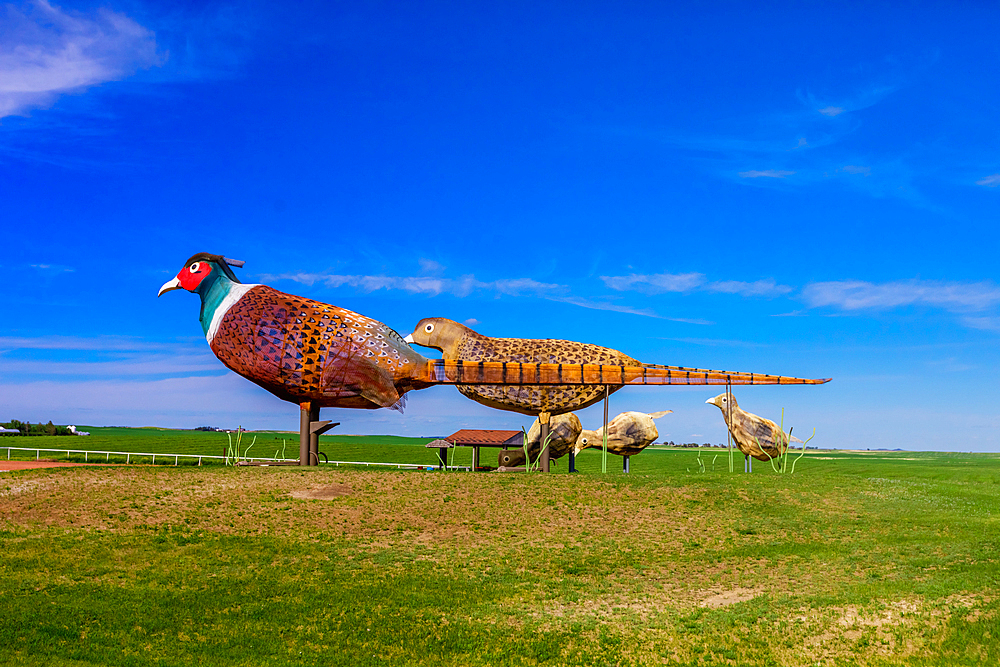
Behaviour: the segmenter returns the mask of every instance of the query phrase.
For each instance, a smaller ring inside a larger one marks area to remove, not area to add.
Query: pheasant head
[[[728,416],[728,410],[737,410],[739,407],[735,398],[731,393],[722,393],[706,401],[706,404],[711,404],[719,407],[722,412]]]
[[[160,288],[158,296],[173,290],[182,289],[199,294],[202,304],[200,319],[204,331],[210,343],[214,333],[213,322],[217,319],[215,315],[224,313],[233,300],[244,293],[252,285],[243,285],[233,272],[230,266],[242,267],[243,262],[207,253],[197,253],[187,260],[179,273]]]
[[[463,339],[467,336],[476,333],[467,327],[452,320],[444,318],[425,318],[420,321],[413,332],[404,338],[407,343],[430,347],[441,351],[446,359],[457,357],[458,349]]]

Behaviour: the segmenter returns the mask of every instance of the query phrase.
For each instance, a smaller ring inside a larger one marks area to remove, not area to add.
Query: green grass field
[[[791,475],[779,475],[758,462],[752,475],[728,474],[723,455],[701,453],[709,468],[701,474],[694,451],[657,449],[632,458],[632,475],[621,474],[619,457],[609,457],[609,475],[600,474],[600,452],[583,452],[579,475],[503,474],[316,468],[261,468],[144,466],[86,467],[0,473],[0,663],[18,665],[393,665],[439,664],[450,665],[980,665],[1000,662],[1000,525],[1000,455],[810,451]],[[394,460],[408,452],[422,463],[434,460],[419,438],[409,444],[324,440],[324,451],[355,452],[343,459]],[[221,434],[132,433],[136,452],[215,443]],[[110,448],[94,434],[91,449]]]

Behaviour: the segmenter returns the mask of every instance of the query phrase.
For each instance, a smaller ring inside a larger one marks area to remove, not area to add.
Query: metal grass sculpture
[[[525,468],[526,472],[531,472],[536,470],[540,470],[540,462],[543,454],[548,448],[555,434],[553,431],[550,431],[543,440],[540,446],[538,456],[532,461],[528,445],[528,435],[522,426],[522,449],[524,453],[526,463]]]

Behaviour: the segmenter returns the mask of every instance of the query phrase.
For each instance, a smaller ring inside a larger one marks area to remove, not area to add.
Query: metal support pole
[[[623,473],[630,473],[630,459],[629,455],[623,455]]]
[[[313,403],[309,413],[310,424],[309,445],[309,458],[308,465],[319,466],[319,433],[314,431],[313,427],[313,423],[319,421],[320,409],[319,404]]]
[[[734,473],[734,467],[732,445],[732,435],[730,426],[732,418],[731,411],[732,398],[731,389],[731,378],[727,376],[726,388],[727,402],[727,411],[725,420],[727,428],[727,446],[729,461],[729,472]]]
[[[300,432],[299,455],[299,466],[305,466],[309,465],[310,426],[311,420],[311,402],[307,402],[300,403]]]
[[[608,429],[608,406],[609,390],[607,385],[605,385],[604,408],[603,444],[602,453],[602,473],[607,473],[607,451]]]
[[[577,472],[575,465],[575,450],[571,448],[568,454],[569,459],[568,466],[568,472],[572,473]]]
[[[474,445],[472,455],[472,472],[475,472],[480,466],[480,447]]]
[[[539,414],[540,430],[540,445],[541,449],[539,459],[540,470],[547,473],[550,472],[550,454],[549,449],[546,445],[546,441],[550,434],[550,413],[544,412]]]

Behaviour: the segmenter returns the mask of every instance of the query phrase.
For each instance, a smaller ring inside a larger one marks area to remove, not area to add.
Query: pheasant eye
[[[425,332],[427,333],[431,333],[434,329],[434,325],[432,324],[427,324],[425,328]]]
[[[197,273],[199,271],[200,267],[200,262],[195,262],[191,264],[189,268],[189,272],[193,273]]]

